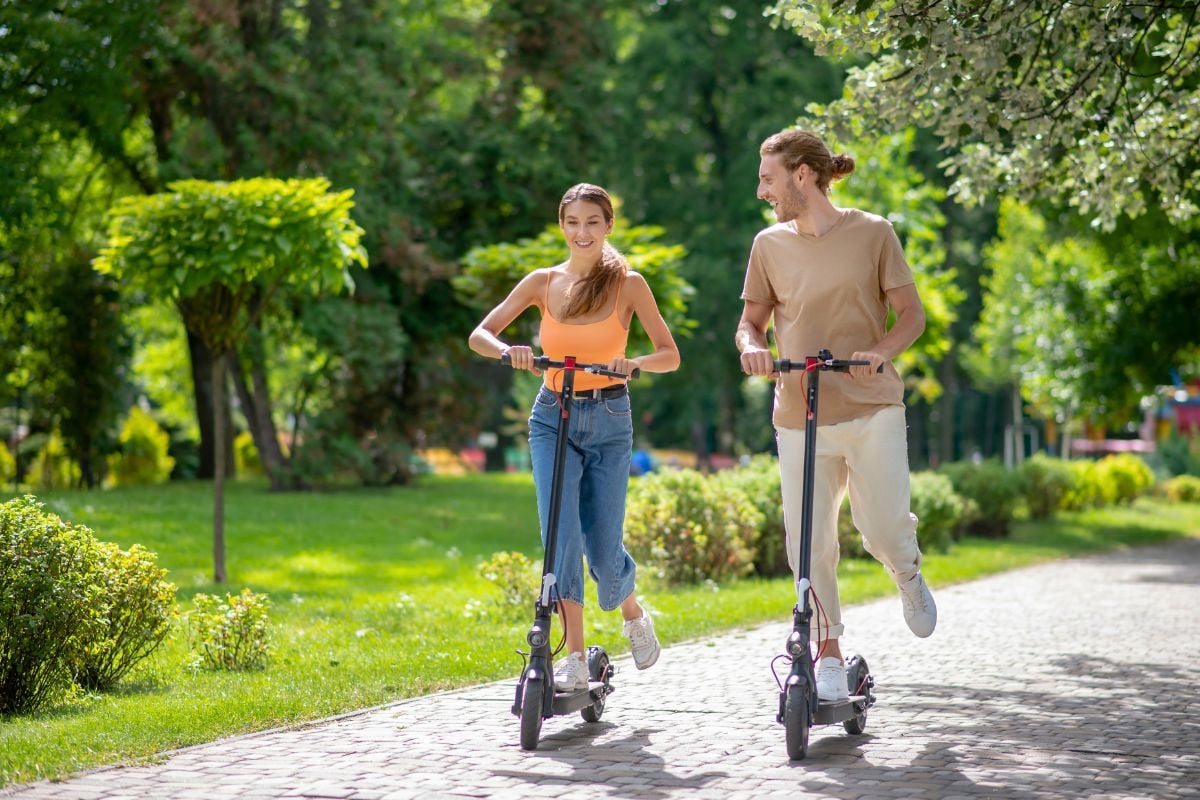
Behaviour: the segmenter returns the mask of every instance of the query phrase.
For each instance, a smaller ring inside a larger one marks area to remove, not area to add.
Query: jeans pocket
[[[619,417],[627,417],[631,416],[631,407],[629,394],[626,394],[620,397],[608,399],[603,401],[603,405],[606,411],[610,416]]]

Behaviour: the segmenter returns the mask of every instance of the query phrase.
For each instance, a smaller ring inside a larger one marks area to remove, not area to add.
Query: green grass
[[[232,484],[227,495],[228,584],[218,588],[211,583],[211,488],[201,483],[95,492],[56,492],[42,497],[50,509],[125,547],[139,542],[156,552],[176,584],[183,611],[196,592],[235,592],[246,586],[270,595],[276,654],[266,671],[243,673],[190,672],[184,624],[116,693],[77,696],[44,713],[0,720],[0,785],[60,776],[91,767],[150,757],[167,749],[335,714],[447,688],[516,677],[520,662],[512,650],[523,643],[531,612],[501,607],[499,590],[478,575],[478,563],[498,550],[521,550],[541,564],[532,483],[525,474],[425,478],[417,488],[388,490],[353,489],[317,494],[271,494],[257,483]],[[929,554],[925,569],[935,587],[1049,559],[1200,534],[1200,506],[1141,501],[1134,507],[1073,514],[1051,523],[1021,523],[1007,540],[963,540],[947,554]],[[714,587],[666,588],[642,574],[639,591],[657,614],[655,627],[666,644],[765,621],[787,619],[792,601],[791,580],[746,580]],[[843,560],[842,603],[857,602],[895,591],[875,561]],[[587,641],[624,653],[618,613],[588,613]]]

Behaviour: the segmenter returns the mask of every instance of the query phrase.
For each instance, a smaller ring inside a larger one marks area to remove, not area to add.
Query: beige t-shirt
[[[820,238],[801,233],[790,223],[780,223],[763,230],[754,238],[741,299],[772,306],[779,357],[800,361],[827,348],[835,358],[848,359],[854,351],[871,350],[885,335],[889,306],[886,291],[916,282],[891,224],[882,217],[855,209],[846,209],[837,223]],[[886,406],[903,404],[903,382],[890,361],[879,375],[851,379],[848,374],[825,371],[819,379],[818,425],[833,424],[867,416]],[[803,428],[806,418],[803,370],[781,375],[776,387],[773,421],[777,427]]]

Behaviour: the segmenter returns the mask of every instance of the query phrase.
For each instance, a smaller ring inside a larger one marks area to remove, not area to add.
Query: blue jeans
[[[556,555],[554,569],[559,597],[583,605],[584,589],[582,558],[586,555],[590,574],[597,583],[599,604],[604,611],[616,609],[634,590],[636,564],[623,545],[623,526],[632,447],[632,419],[629,395],[606,400],[586,399],[573,401],[566,450]],[[561,412],[557,394],[543,387],[534,402],[529,421],[531,460],[537,495],[543,547],[546,543],[557,430]]]

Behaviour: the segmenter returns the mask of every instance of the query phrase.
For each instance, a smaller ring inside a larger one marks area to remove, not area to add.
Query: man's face
[[[757,197],[769,203],[773,209],[778,222],[786,222],[796,218],[807,210],[807,202],[800,190],[797,180],[797,174],[806,168],[802,165],[794,172],[788,172],[779,155],[769,154],[763,156],[760,163]]]

